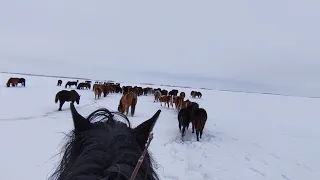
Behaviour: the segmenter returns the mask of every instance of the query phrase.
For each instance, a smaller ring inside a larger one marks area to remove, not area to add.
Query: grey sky
[[[100,66],[129,68],[133,67],[138,70],[195,74],[199,76],[230,78],[241,81],[264,82],[268,84],[279,84],[314,87],[320,76],[320,10],[320,1],[314,0],[270,0],[266,1],[248,0],[228,0],[224,1],[204,0],[170,0],[152,1],[148,0],[120,1],[96,0],[57,0],[53,1],[37,0],[0,0],[0,60],[13,58],[22,60],[35,59],[40,63],[74,61],[88,67]]]

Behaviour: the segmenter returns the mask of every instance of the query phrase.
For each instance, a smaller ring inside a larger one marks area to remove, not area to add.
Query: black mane
[[[131,128],[131,124],[127,117],[120,113],[116,112],[111,112],[107,109],[103,108],[97,110],[92,113],[86,118],[78,117],[74,108],[73,103],[71,103],[71,110],[73,114],[75,129],[70,132],[67,136],[67,142],[62,149],[63,157],[56,170],[49,179],[66,180],[72,179],[95,180],[101,179],[104,180],[129,180],[133,171],[144,148],[144,142],[137,140],[141,136],[142,136],[140,131]],[[155,180],[159,179],[153,167],[153,161],[151,156],[147,153],[136,177],[136,180],[142,179]],[[79,128],[85,124],[81,121],[85,120],[89,122],[85,127]],[[138,126],[142,127],[146,126],[146,123]]]

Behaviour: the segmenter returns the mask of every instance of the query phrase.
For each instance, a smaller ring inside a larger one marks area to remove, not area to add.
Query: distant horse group
[[[199,107],[198,103],[192,102],[186,108],[182,108],[179,112],[178,115],[178,119],[179,129],[183,138],[184,134],[185,136],[185,130],[188,129],[190,123],[192,123],[192,132],[193,134],[195,129],[196,131],[196,135],[197,141],[199,141],[199,137],[202,138],[203,130],[207,120],[207,113],[205,109]]]
[[[200,137],[201,138],[202,138],[203,130],[207,120],[207,113],[205,109],[201,108],[200,108],[198,103],[192,102],[188,99],[184,100],[185,96],[185,92],[180,92],[179,96],[178,94],[178,90],[174,89],[170,91],[167,93],[169,91],[162,89],[156,89],[154,93],[154,102],[159,102],[162,107],[162,103],[169,108],[174,106],[175,104],[175,108],[178,112],[178,126],[182,136],[182,138],[185,134],[185,130],[188,129],[190,123],[192,123],[192,132],[193,134],[195,130],[196,132],[196,136],[198,142]],[[202,97],[202,93],[198,91],[191,91],[191,97],[195,98],[196,97],[200,98]]]

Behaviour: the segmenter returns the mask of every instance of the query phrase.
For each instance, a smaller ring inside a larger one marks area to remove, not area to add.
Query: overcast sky
[[[320,79],[320,0],[314,0],[227,0],[223,1],[209,0],[163,0],[159,1],[141,0],[120,1],[110,0],[56,0],[52,1],[42,0],[0,0],[0,57],[1,65],[5,59],[16,59],[25,60],[30,59],[47,63],[68,61],[84,65],[88,67],[101,66],[123,68],[133,68],[137,70],[194,74],[199,76],[231,78],[244,81],[274,83],[302,83],[310,85]]]

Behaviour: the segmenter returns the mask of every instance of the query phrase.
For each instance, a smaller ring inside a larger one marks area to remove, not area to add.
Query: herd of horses
[[[100,99],[102,96],[105,97],[110,93],[122,93],[117,110],[127,116],[129,113],[129,107],[130,109],[130,115],[133,116],[135,112],[135,108],[137,104],[139,96],[144,95],[154,95],[154,102],[160,102],[161,107],[163,102],[168,108],[173,107],[178,113],[178,125],[182,138],[185,134],[185,132],[188,128],[190,123],[192,123],[192,133],[196,132],[197,142],[202,136],[204,127],[206,123],[207,117],[207,113],[205,109],[199,107],[199,104],[195,102],[192,102],[188,99],[185,100],[186,95],[185,92],[179,92],[176,88],[169,91],[165,89],[157,88],[133,86],[120,86],[120,83],[95,82],[92,87],[94,94],[94,99]],[[65,102],[76,102],[78,105],[80,100],[80,95],[74,90],[60,90],[56,95],[55,99],[55,103],[60,102],[59,109],[60,112],[62,107]],[[77,89],[91,89],[91,81],[87,81],[79,83],[78,79],[77,81],[67,81],[64,88],[72,87],[73,85]],[[193,98],[202,98],[202,93],[198,91],[191,91],[190,96]],[[62,80],[58,79],[57,87],[62,85]]]
[[[94,93],[95,99],[101,98],[102,93],[105,98],[109,93],[119,93],[123,96],[120,98],[117,112],[112,112],[105,108],[101,108],[93,112],[86,118],[79,114],[75,108],[74,103],[80,104],[80,95],[75,89],[67,90],[65,89],[58,92],[55,97],[55,103],[60,102],[58,111],[62,111],[62,107],[65,102],[70,102],[70,106],[74,128],[67,136],[68,140],[62,149],[63,156],[56,169],[49,179],[67,180],[76,179],[93,179],[110,180],[112,179],[125,180],[143,179],[156,180],[160,179],[154,169],[154,161],[149,153],[148,148],[153,136],[152,130],[162,110],[158,110],[149,120],[148,119],[133,129],[127,115],[131,106],[131,116],[134,115],[139,96],[144,95],[154,95],[154,102],[165,103],[168,108],[172,107],[176,109],[178,113],[178,125],[182,138],[185,134],[185,130],[189,128],[189,124],[192,123],[192,133],[196,132],[197,142],[202,136],[203,130],[207,120],[207,113],[205,109],[199,107],[198,103],[185,99],[186,95],[185,92],[180,92],[175,89],[169,91],[165,89],[147,87],[145,88],[134,86],[122,86],[118,83],[109,83],[95,82],[92,87]],[[78,89],[91,89],[91,81],[80,82],[78,81],[69,81],[65,84],[65,88],[74,86]],[[8,88],[11,84],[14,88],[20,83],[25,86],[25,78],[10,78],[7,83]],[[202,98],[201,92],[193,91],[189,94],[193,98]],[[57,86],[62,86],[62,80],[58,80]]]

